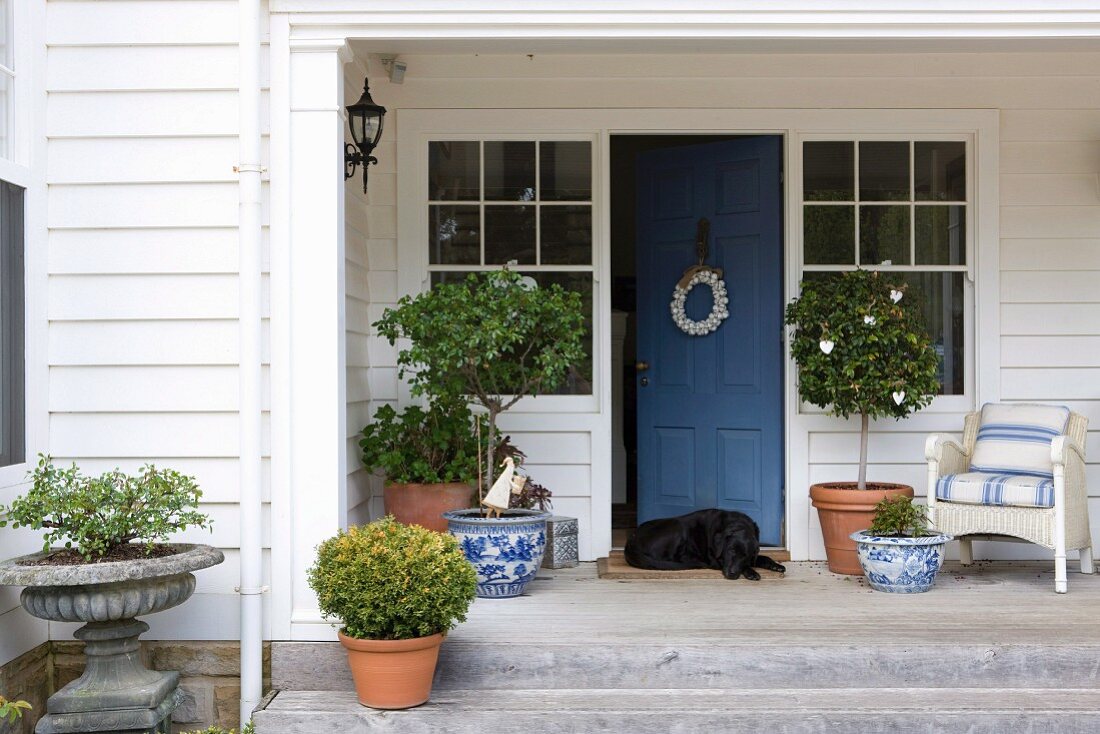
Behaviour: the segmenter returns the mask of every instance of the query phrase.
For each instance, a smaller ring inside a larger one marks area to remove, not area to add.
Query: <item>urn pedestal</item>
[[[74,635],[85,643],[86,666],[82,675],[48,698],[45,714],[36,725],[36,734],[71,734],[91,732],[110,732],[114,734],[168,734],[171,716],[183,697],[178,688],[179,673],[150,671],[141,662],[139,636],[150,628],[136,617],[169,609],[186,601],[194,592],[196,580],[191,572],[223,562],[224,555],[213,547],[197,545],[177,545],[178,554],[156,558],[82,565],[52,566],[24,565],[42,557],[42,553],[0,562],[0,585],[26,585],[20,598],[24,608],[37,618],[60,622],[86,622]]]

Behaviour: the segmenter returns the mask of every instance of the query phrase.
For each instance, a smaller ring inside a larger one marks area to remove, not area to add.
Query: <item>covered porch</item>
[[[363,732],[383,727],[394,732],[552,731],[919,732],[956,730],[974,732],[1093,732],[1100,708],[1096,695],[1100,632],[1094,614],[1100,599],[1100,576],[1078,574],[1071,563],[1069,595],[1054,595],[1050,563],[981,562],[966,568],[948,562],[931,592],[916,597],[873,592],[861,578],[833,575],[820,563],[794,562],[783,579],[757,582],[713,580],[610,581],[598,579],[595,563],[559,571],[542,570],[527,596],[510,601],[477,600],[468,618],[443,645],[431,703],[405,712],[371,711],[356,702],[341,646],[336,643],[273,643],[273,694],[255,717],[259,734],[326,731]]]

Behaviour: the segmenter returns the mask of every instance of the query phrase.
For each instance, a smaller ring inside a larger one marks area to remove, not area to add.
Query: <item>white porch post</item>
[[[346,425],[344,170],[343,159],[343,63],[352,57],[342,38],[335,41],[290,41],[289,90],[289,313],[289,441],[290,519],[292,554],[292,623],[319,623],[315,598],[307,583],[306,571],[313,562],[316,544],[346,525],[347,430]]]

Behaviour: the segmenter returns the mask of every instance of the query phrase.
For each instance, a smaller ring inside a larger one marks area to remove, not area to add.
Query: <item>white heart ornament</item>
[[[903,295],[902,291],[894,290],[892,289],[890,293],[890,297],[892,301],[896,304],[902,299]]]
[[[896,391],[892,393],[892,397],[895,403],[900,406],[903,401],[904,401],[906,393],[903,391]]]
[[[876,318],[870,315],[864,316],[864,323],[868,325],[876,325]]]
[[[834,342],[830,340],[823,340],[819,342],[819,346],[822,352],[827,355],[831,353],[835,346]]]

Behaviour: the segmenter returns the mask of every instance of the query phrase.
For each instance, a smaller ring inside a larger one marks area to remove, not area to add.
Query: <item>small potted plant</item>
[[[169,535],[193,527],[210,529],[210,520],[196,509],[201,493],[192,477],[146,464],[135,476],[114,470],[97,477],[83,475],[74,463],[69,469],[54,466],[49,456],[40,456],[29,492],[6,507],[0,506],[0,525],[45,530],[43,552],[0,562],[0,584],[23,586],[21,605],[35,617],[57,622],[85,622],[74,634],[85,643],[87,662],[83,675],[50,696],[39,731],[72,730],[74,720],[86,731],[131,730],[148,731],[163,726],[182,699],[177,672],[149,671],[133,651],[139,649],[139,637],[149,626],[136,618],[183,604],[194,592],[196,581],[192,572],[224,561],[222,552],[208,545],[166,544]]]
[[[860,564],[872,588],[880,591],[896,593],[916,593],[929,591],[944,560],[945,546],[953,537],[929,530],[925,507],[913,504],[912,498],[903,495],[884,499],[877,504],[871,528],[853,533],[850,538],[856,543]]]
[[[584,312],[580,295],[556,284],[537,289],[528,279],[506,268],[499,271],[470,274],[466,281],[440,284],[421,294],[402,298],[396,309],[388,309],[374,326],[393,345],[400,338],[410,343],[398,356],[399,374],[409,381],[413,395],[467,399],[484,411],[485,435],[480,439],[485,456],[483,500],[496,480],[499,416],[524,398],[555,391],[565,380],[571,367],[584,359]],[[548,511],[507,509],[508,503],[493,506],[501,514],[491,518],[477,509],[447,512],[449,531],[461,540],[468,559],[478,570],[478,596],[499,598],[519,596],[536,574],[545,548]]]
[[[801,295],[787,306],[785,322],[795,327],[790,349],[798,367],[798,388],[801,399],[844,419],[857,414],[860,418],[860,448],[857,481],[818,483],[809,488],[813,505],[818,509],[829,567],[834,573],[862,574],[851,533],[869,526],[875,505],[887,496],[913,496],[913,488],[902,484],[867,481],[867,454],[870,420],[889,417],[900,419],[929,404],[938,390],[938,357],[923,326],[918,306],[904,296],[908,286],[880,272],[858,269],[832,277],[803,281]]]
[[[352,528],[324,541],[318,548],[316,562],[308,573],[308,582],[317,595],[320,610],[327,617],[337,617],[343,624],[337,635],[346,649],[359,701],[366,706],[381,709],[405,709],[428,701],[439,650],[445,634],[463,620],[475,594],[475,574],[452,537],[417,526],[402,525],[389,516],[366,525]]]
[[[442,513],[474,506],[479,450],[472,415],[464,400],[431,399],[426,409],[418,405],[410,405],[399,414],[389,403],[376,410],[372,423],[363,429],[361,442],[362,462],[367,471],[381,470],[385,475],[384,512],[405,524],[416,524],[444,533],[448,525]]]

